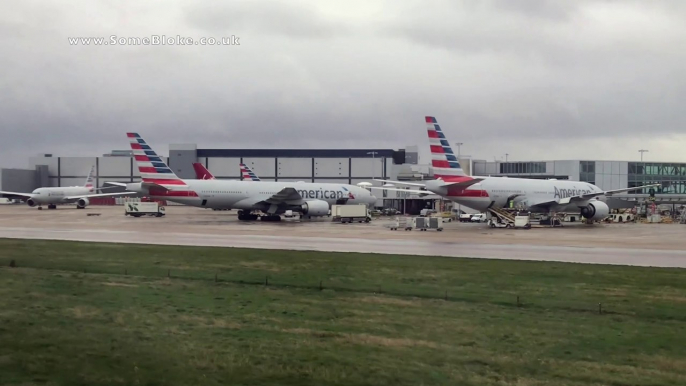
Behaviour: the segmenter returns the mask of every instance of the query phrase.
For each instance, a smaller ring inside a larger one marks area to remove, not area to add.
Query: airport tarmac
[[[484,224],[446,223],[444,232],[392,231],[386,226],[392,221],[388,218],[380,218],[368,224],[346,224],[332,223],[329,218],[307,221],[284,221],[279,223],[243,222],[237,220],[235,212],[210,210],[179,206],[168,206],[165,218],[148,217],[136,218],[124,216],[123,206],[92,206],[80,211],[71,206],[61,206],[55,210],[38,210],[22,205],[0,205],[0,237],[155,244],[328,251],[337,252],[362,252],[395,254],[553,261],[686,268],[686,226],[675,224],[600,224],[593,225],[569,224],[562,228],[536,228],[528,230],[490,229]]]

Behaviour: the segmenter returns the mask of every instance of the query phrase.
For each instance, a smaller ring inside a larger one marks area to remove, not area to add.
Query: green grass
[[[313,385],[682,385],[686,384],[686,270],[591,265],[406,256],[131,245],[0,239],[0,384],[166,385],[263,384]],[[14,259],[18,268],[7,268]]]

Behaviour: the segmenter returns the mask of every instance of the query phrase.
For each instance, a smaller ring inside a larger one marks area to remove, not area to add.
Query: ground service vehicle
[[[413,227],[421,231],[425,231],[429,229],[434,229],[437,231],[443,231],[443,222],[441,217],[428,217],[420,216],[413,218]]]
[[[473,222],[484,222],[487,220],[487,216],[485,214],[481,213],[479,214],[475,214],[471,216],[470,221]]]
[[[165,207],[156,202],[126,202],[125,205],[125,215],[134,217],[149,216],[161,217],[165,215]]]
[[[341,223],[362,222],[371,222],[371,215],[366,205],[333,205],[331,208],[332,221],[340,221]]]

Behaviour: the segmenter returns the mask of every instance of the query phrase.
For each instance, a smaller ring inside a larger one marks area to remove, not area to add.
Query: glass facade
[[[512,162],[508,163],[500,163],[500,174],[535,174],[546,173],[546,162]]]
[[[682,163],[670,163],[628,162],[628,187],[634,187],[651,184],[661,184],[661,186],[655,188],[657,194],[686,194],[686,164]],[[635,191],[629,193],[639,193],[648,194],[648,188],[641,191]]]
[[[596,173],[595,167],[596,163],[595,161],[580,161],[580,181],[590,183],[595,185]]]

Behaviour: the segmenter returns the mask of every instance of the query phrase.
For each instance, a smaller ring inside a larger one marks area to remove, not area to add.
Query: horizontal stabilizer
[[[152,189],[157,189],[166,191],[169,190],[168,188],[159,184],[152,182],[143,182],[141,184],[143,188]]]
[[[483,178],[475,178],[468,180],[464,181],[452,182],[447,182],[443,185],[441,186],[452,187],[465,188],[480,182],[483,181]]]
[[[424,187],[425,185],[426,184],[416,183],[407,182],[399,181],[388,180],[376,179],[372,179],[375,181],[383,182],[388,183],[402,185],[413,186]]]
[[[411,194],[426,195],[436,194],[432,192],[427,190],[420,190],[402,189],[396,188],[376,187],[371,187],[371,189],[378,189],[388,191],[394,191],[407,193]]]

